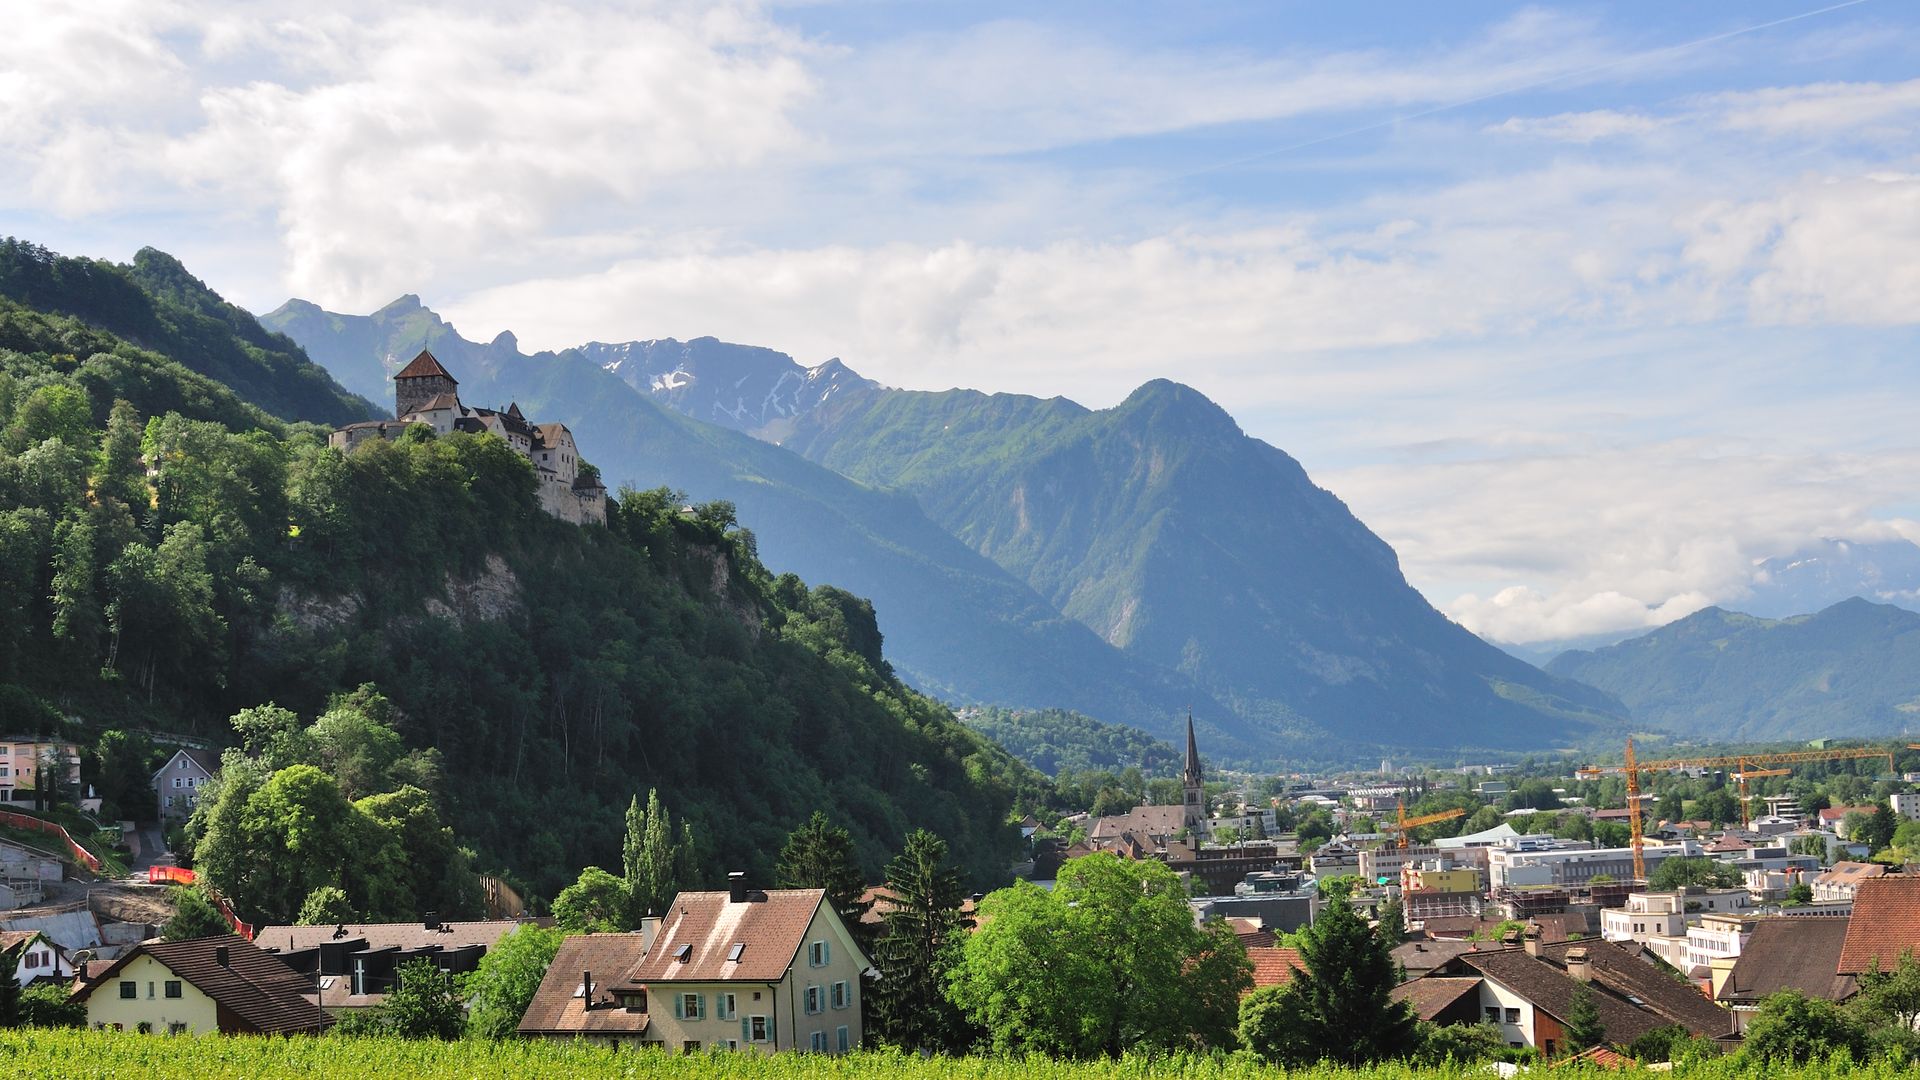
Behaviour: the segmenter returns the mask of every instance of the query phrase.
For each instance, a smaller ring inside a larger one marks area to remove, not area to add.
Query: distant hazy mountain
[[[1791,555],[1766,560],[1756,567],[1751,595],[1738,604],[1744,610],[1764,617],[1782,617],[1816,611],[1855,596],[1920,612],[1920,546],[1905,540],[1862,542],[1828,538]]]
[[[1548,671],[1608,690],[1632,708],[1635,721],[1689,736],[1728,741],[1893,734],[1920,723],[1920,614],[1856,598],[1837,603],[1815,614],[1782,619],[1766,619],[1710,607],[1645,635],[1600,650],[1568,652],[1548,664]]]
[[[1364,748],[1535,748],[1573,743],[1621,723],[1625,711],[1603,692],[1551,676],[1486,644],[1440,615],[1404,581],[1392,551],[1283,452],[1243,434],[1223,410],[1186,386],[1154,381],[1115,409],[1093,412],[1064,399],[886,390],[834,361],[809,369],[781,353],[704,339],[603,345],[526,357],[507,334],[487,346],[464,341],[410,296],[368,317],[337,316],[296,300],[266,317],[352,386],[369,388],[427,344],[454,369],[469,400],[565,419],[612,483],[671,484],[698,498],[734,499],[771,566],[843,586],[875,600],[894,660],[918,685],[965,702],[1068,708],[1173,739],[1187,696],[1223,760],[1359,753]]]

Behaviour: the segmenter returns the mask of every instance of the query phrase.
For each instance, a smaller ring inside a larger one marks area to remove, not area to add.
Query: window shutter
[[[707,1000],[705,995],[695,995],[695,1004],[696,1008],[695,1019],[705,1019],[707,1014]]]
[[[742,1016],[741,1023],[741,1041],[743,1045],[751,1043],[751,1033],[748,1019]]]
[[[677,1019],[685,1019],[684,1006],[684,995],[675,994],[674,997],[674,1014]]]
[[[823,941],[821,948],[821,961],[823,967],[831,962],[831,943]]]

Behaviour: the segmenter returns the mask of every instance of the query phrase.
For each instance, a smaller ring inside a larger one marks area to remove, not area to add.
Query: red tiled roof
[[[1815,998],[1838,1001],[1851,996],[1857,987],[1852,976],[1835,974],[1851,920],[1844,917],[1767,917],[1755,921],[1749,938],[1718,995],[1720,1001],[1750,1004],[1782,989],[1793,989]]]
[[[823,905],[824,890],[818,889],[753,891],[748,901],[731,903],[728,892],[682,892],[673,902],[653,946],[629,975],[629,981],[639,985],[677,981],[722,982],[726,981],[779,982],[798,953],[816,912]],[[734,945],[744,945],[737,960],[728,959]],[[686,960],[679,959],[684,945]]]
[[[613,996],[609,987],[624,985],[624,976],[639,964],[644,955],[642,935],[635,933],[601,933],[565,937],[519,1024],[518,1031],[523,1035],[608,1034],[642,1034],[650,1022],[646,1012],[624,1008]],[[582,978],[591,972],[593,979],[591,1006],[582,991]]]
[[[1920,952],[1920,876],[1894,875],[1861,881],[1855,894],[1853,910],[1836,970],[1841,974],[1860,974],[1876,959],[1882,969],[1892,969],[1905,949]]]
[[[1608,1069],[1624,1069],[1636,1067],[1638,1062],[1604,1045],[1597,1045],[1574,1055],[1562,1059],[1554,1063],[1554,1067],[1573,1065],[1591,1065]]]
[[[1431,976],[1416,979],[1393,988],[1392,1000],[1410,1003],[1418,1019],[1431,1021],[1468,994],[1477,991],[1483,980],[1475,976]]]
[[[457,383],[450,374],[428,350],[423,349],[413,360],[394,376],[395,380],[410,378],[441,377]]]
[[[174,942],[147,942],[133,947],[78,989],[74,997],[81,1001],[112,980],[113,974],[139,955],[148,955],[238,1017],[250,1031],[263,1034],[318,1033],[333,1023],[333,1018],[306,996],[309,983],[279,960],[236,934]],[[219,963],[219,949],[226,949],[227,964]]]
[[[1304,968],[1299,952],[1294,949],[1279,947],[1249,947],[1244,951],[1253,965],[1253,989],[1289,985],[1296,971]]]

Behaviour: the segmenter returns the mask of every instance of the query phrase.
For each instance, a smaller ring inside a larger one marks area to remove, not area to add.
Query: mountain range
[[[1710,607],[1642,636],[1597,650],[1566,652],[1547,665],[1551,672],[1607,690],[1629,706],[1637,722],[1679,734],[1719,741],[1747,741],[1898,734],[1920,721],[1920,614],[1854,597],[1808,615],[1770,619]]]
[[[392,399],[387,376],[426,347],[456,372],[469,402],[506,405],[566,422],[611,485],[663,486],[736,503],[769,567],[840,585],[875,601],[893,662],[913,684],[957,703],[1074,710],[1172,739],[1190,706],[1211,754],[1224,761],[1341,760],[1372,756],[1379,747],[1451,751],[1561,747],[1621,729],[1626,710],[1606,693],[1543,672],[1492,647],[1438,613],[1403,578],[1393,551],[1281,450],[1244,434],[1225,411],[1188,386],[1154,380],[1113,409],[1091,410],[1070,401],[960,390],[932,393],[886,389],[835,360],[809,368],[778,352],[705,338],[604,344],[528,355],[510,333],[474,343],[409,295],[368,316],[340,315],[294,299],[261,320],[292,338],[348,387],[378,402]]]

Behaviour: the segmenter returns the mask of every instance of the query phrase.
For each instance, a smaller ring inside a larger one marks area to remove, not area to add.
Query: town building
[[[1776,917],[1753,920],[1752,931],[1742,951],[1714,992],[1716,999],[1733,1011],[1736,1030],[1743,1031],[1766,997],[1783,990],[1795,990],[1811,998],[1839,1002],[1849,999],[1859,990],[1855,977],[1837,973],[1850,922],[1848,918],[1801,919]]]
[[[431,916],[419,921],[400,923],[361,923],[309,926],[266,925],[256,930],[253,943],[305,978],[323,1007],[335,1015],[380,1005],[397,984],[400,969],[416,959],[427,959],[448,974],[459,975],[475,972],[482,957],[507,934],[525,923],[516,920],[442,921]]]
[[[0,736],[0,804],[35,801],[44,788],[57,792],[77,793],[80,783],[80,755],[77,743],[27,735]]]
[[[735,873],[726,892],[686,892],[674,898],[667,915],[628,935],[601,935],[556,957],[520,1024],[522,1035],[556,1038],[589,1037],[601,1042],[631,1042],[685,1052],[721,1048],[771,1053],[785,1049],[840,1054],[863,1044],[862,1004],[869,961],[819,889],[754,891]]]
[[[1584,845],[1578,849],[1546,850],[1523,850],[1517,846],[1493,848],[1489,852],[1489,884],[1493,889],[1584,884],[1598,877],[1621,881],[1633,880],[1634,863],[1632,848],[1594,849]],[[1647,873],[1651,875],[1665,858],[1683,856],[1703,856],[1704,850],[1699,841],[1685,840],[1670,844],[1646,844],[1642,849]]]
[[[1617,944],[1599,939],[1546,945],[1530,934],[1520,946],[1462,953],[1394,991],[1395,999],[1410,1002],[1420,1019],[1442,1024],[1493,1023],[1511,1047],[1532,1047],[1552,1060],[1568,1052],[1566,1028],[1575,996],[1583,985],[1588,988],[1605,1030],[1607,1043],[1621,1047],[1653,1029],[1678,1024],[1696,1037],[1723,1038],[1732,1033],[1731,1017],[1691,987],[1675,980]]]
[[[1853,915],[1847,922],[1847,931],[1835,970],[1837,974],[1859,976],[1877,967],[1880,971],[1891,971],[1897,967],[1904,953],[1920,950],[1920,875],[1892,875],[1859,882],[1853,900]]]
[[[577,524],[606,524],[605,489],[596,470],[580,460],[573,434],[563,423],[530,424],[514,403],[501,411],[467,406],[459,398],[457,381],[431,353],[424,349],[395,376],[395,419],[358,422],[332,432],[328,444],[346,453],[369,439],[395,439],[415,424],[426,426],[441,436],[457,432],[494,434],[534,466],[538,484],[537,493],[541,508],[554,517]]]
[[[1920,819],[1920,792],[1895,793],[1889,797],[1889,807],[1896,814],[1909,819]]]
[[[1844,861],[1834,864],[1826,871],[1813,878],[1810,886],[1815,903],[1846,901],[1853,901],[1860,883],[1886,876],[1889,868],[1882,864]]]
[[[195,748],[183,748],[176,751],[151,777],[156,796],[159,820],[164,823],[180,822],[190,817],[198,803],[200,794],[220,770],[220,760],[209,751]]]
[[[75,990],[72,997],[86,1006],[88,1027],[159,1034],[312,1034],[324,1031],[334,1019],[306,994],[308,983],[279,960],[236,934],[174,942],[150,941],[136,945],[97,972],[92,972]]]

